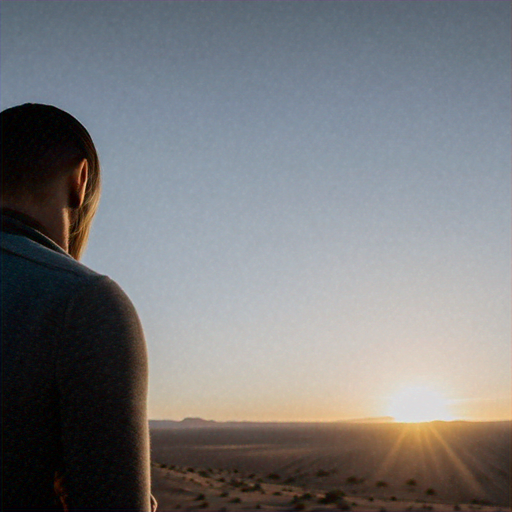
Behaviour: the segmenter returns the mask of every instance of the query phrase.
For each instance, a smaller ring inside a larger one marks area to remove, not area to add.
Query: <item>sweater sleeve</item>
[[[150,511],[149,442],[147,415],[147,353],[142,329],[136,312],[131,302],[117,284],[105,276],[94,279],[72,298],[68,306],[63,328],[62,342],[59,347],[56,368],[61,419],[62,458],[64,466],[64,483],[70,510],[127,510]]]

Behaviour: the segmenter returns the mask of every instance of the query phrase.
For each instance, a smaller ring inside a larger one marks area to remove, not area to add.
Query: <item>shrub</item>
[[[329,472],[325,470],[321,469],[317,471],[316,476],[319,477],[324,477],[329,476]]]
[[[417,481],[414,479],[410,479],[406,481],[406,485],[407,485],[411,487],[413,487],[417,485]]]
[[[395,496],[391,496],[390,499],[392,501],[397,501],[397,497]]]
[[[429,488],[425,491],[425,494],[431,496],[436,495],[436,491],[432,488],[431,487]]]
[[[381,480],[376,482],[376,486],[380,488],[388,487],[388,486],[387,482]]]
[[[337,502],[345,496],[345,493],[341,490],[333,490],[328,492],[327,492],[324,497],[319,500],[319,503],[326,504],[335,503]]]
[[[236,479],[230,479],[232,480],[228,483],[232,486],[236,488],[241,487],[243,484],[244,483]]]
[[[351,510],[351,507],[349,503],[343,499],[341,499],[341,500],[337,502],[337,508],[338,510],[349,511]]]
[[[205,501],[198,507],[202,509],[210,507],[209,506],[209,505],[207,501]]]
[[[230,503],[241,503],[241,499],[238,497],[233,498],[231,501],[230,499]]]
[[[350,485],[358,484],[359,482],[359,481],[358,477],[354,476],[351,476],[346,479],[346,483]]]
[[[267,475],[267,478],[271,480],[280,480],[280,475],[276,473],[271,473]]]
[[[205,499],[205,495],[201,493],[202,494],[200,494],[194,499],[197,501],[201,501]]]
[[[229,492],[225,491],[221,493],[220,496],[221,497],[227,497],[229,496]]]
[[[298,511],[305,510],[306,507],[304,503],[302,502],[296,502],[294,505],[293,509]]]

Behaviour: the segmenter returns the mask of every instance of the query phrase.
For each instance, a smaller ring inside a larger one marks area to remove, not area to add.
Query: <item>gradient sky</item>
[[[279,1],[184,1],[1,1],[1,108],[27,102],[51,103],[70,112],[83,122],[95,140],[103,167],[103,197],[83,263],[114,278],[135,302],[145,330],[150,358],[149,417],[179,419],[192,415],[217,420],[330,420],[387,415],[391,399],[408,386],[428,386],[445,395],[455,417],[474,420],[511,418],[511,4],[507,1]]]

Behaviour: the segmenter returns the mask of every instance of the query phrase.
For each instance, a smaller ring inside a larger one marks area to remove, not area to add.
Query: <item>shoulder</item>
[[[129,321],[134,325],[138,323],[138,317],[131,301],[118,284],[107,276],[98,273],[74,259],[59,248],[46,246],[26,237],[8,233],[2,233],[1,241],[2,255],[2,290],[8,290],[11,298],[17,297],[19,301],[35,306],[39,304],[38,310],[53,312],[64,307],[66,311],[65,316],[79,322],[81,317],[90,322],[104,324],[108,321]]]
[[[44,245],[23,235],[7,233],[2,233],[1,241],[2,257],[2,263],[7,265],[15,271],[19,269],[26,273],[38,274],[42,279],[46,276],[53,279],[58,278],[62,279],[75,280],[94,278],[100,275],[99,274],[71,257],[55,244],[48,239],[48,245]]]

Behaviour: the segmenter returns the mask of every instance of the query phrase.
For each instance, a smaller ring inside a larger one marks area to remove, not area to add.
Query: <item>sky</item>
[[[103,195],[83,263],[117,281],[135,304],[144,327],[150,360],[149,418],[178,420],[192,415],[215,420],[290,421],[328,421],[389,415],[397,398],[422,388],[442,399],[452,418],[474,420],[511,419],[511,4],[507,1],[40,1],[0,1],[0,108],[28,102],[53,104],[73,114],[87,127],[97,146],[102,166]]]

